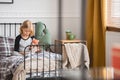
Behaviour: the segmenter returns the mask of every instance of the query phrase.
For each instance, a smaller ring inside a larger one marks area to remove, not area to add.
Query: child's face
[[[26,36],[29,36],[31,32],[32,31],[28,28],[23,28],[22,31],[23,33],[22,34]]]

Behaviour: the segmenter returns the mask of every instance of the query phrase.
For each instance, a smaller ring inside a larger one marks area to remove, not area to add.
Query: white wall
[[[59,30],[58,25],[58,1],[60,0],[14,0],[14,3],[12,4],[0,4],[0,23],[9,22],[22,22],[27,19],[31,20],[32,22],[36,22],[41,21],[46,24],[51,33],[52,37],[52,39],[53,43],[56,38],[57,40],[59,36],[58,35],[58,28]],[[65,39],[65,31],[67,28],[71,29],[74,34],[76,34],[76,35],[79,40],[82,34],[80,34],[80,30],[82,30],[80,24],[81,24],[80,20],[81,16],[80,17],[81,13],[80,14],[81,9],[80,5],[81,0],[63,0],[62,3],[63,4],[62,7],[62,17],[63,15],[62,19],[63,23],[62,28],[62,39]]]
[[[82,39],[81,36],[82,36],[81,31],[82,31],[81,22],[81,18],[82,20],[81,15],[81,0],[63,0],[62,11],[62,17],[63,15],[62,22],[63,22],[62,29],[63,33],[62,34],[62,38],[65,39],[65,32],[68,28],[69,29],[71,30],[73,34],[75,34],[77,39]]]
[[[57,5],[58,5],[57,2],[59,0],[14,0],[14,3],[12,4],[0,4],[0,11],[2,15],[0,15],[0,16],[5,17],[13,17],[11,16],[16,17],[57,17],[58,8]],[[5,14],[6,12],[11,13],[9,14]]]

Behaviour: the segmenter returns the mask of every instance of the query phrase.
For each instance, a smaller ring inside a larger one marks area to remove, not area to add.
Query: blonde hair
[[[27,28],[29,28],[31,31],[30,36],[33,36],[34,35],[34,31],[32,22],[30,20],[26,20],[26,22],[25,20],[20,28],[20,34],[24,33],[23,32],[22,29]]]

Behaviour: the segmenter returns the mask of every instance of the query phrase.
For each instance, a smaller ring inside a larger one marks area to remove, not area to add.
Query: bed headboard
[[[16,37],[19,33],[19,29],[22,23],[0,23],[0,36],[12,37]],[[35,27],[36,23],[33,23],[34,27],[34,31],[35,29]]]

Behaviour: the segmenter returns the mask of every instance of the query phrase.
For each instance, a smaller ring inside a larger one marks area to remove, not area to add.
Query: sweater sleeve
[[[14,48],[14,52],[15,51],[19,52],[19,44],[21,36],[19,35],[18,35],[15,40]]]

